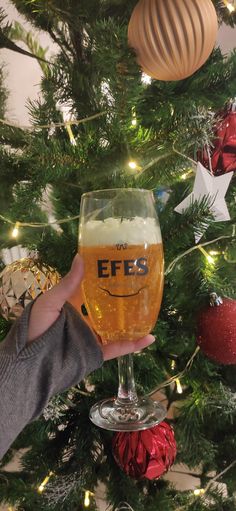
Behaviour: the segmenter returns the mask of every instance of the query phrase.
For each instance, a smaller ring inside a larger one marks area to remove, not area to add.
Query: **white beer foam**
[[[137,216],[131,219],[119,219],[110,217],[103,221],[97,220],[91,220],[86,223],[84,223],[80,226],[79,243],[82,246],[112,245],[120,243],[127,243],[133,245],[137,245],[142,243],[154,244],[162,242],[160,228],[155,218],[143,218]]]

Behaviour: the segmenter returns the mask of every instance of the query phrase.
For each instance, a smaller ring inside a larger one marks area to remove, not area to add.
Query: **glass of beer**
[[[139,339],[151,332],[156,322],[160,308],[163,293],[164,265],[163,249],[160,228],[152,191],[126,188],[118,189],[102,190],[86,193],[82,196],[79,232],[79,250],[85,265],[85,272],[82,284],[82,292],[87,311],[93,328],[100,337],[103,344],[121,341],[126,342]],[[117,396],[95,404],[90,411],[90,418],[98,426],[116,431],[125,431],[146,429],[162,421],[165,416],[165,409],[159,403],[144,397],[138,398],[135,388],[132,355],[118,358],[119,386]]]

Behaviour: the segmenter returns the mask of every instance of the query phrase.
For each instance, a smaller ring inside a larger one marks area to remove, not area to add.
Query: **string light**
[[[228,1],[229,0],[223,0],[223,1],[225,5],[229,11],[231,13],[235,11],[235,9],[234,0],[233,3]]]
[[[209,251],[209,253],[211,256],[215,256],[220,254],[220,252],[218,251],[213,250]]]
[[[94,493],[90,492],[92,491],[86,490],[85,492],[84,505],[85,507],[89,507],[90,505],[90,496],[94,496]]]
[[[129,161],[128,166],[129,164],[129,167],[133,170],[137,169],[137,163],[134,161]]]
[[[183,393],[183,389],[179,379],[180,378],[176,378],[175,380],[177,393],[180,394],[182,394]]]
[[[48,476],[45,477],[45,478],[39,486],[37,490],[39,494],[40,493],[43,493],[44,489],[45,491],[45,486],[46,486],[49,480],[53,474],[53,473],[51,470],[48,475]]]
[[[171,369],[174,370],[175,370],[176,366],[176,362],[177,361],[173,360],[171,362]]]
[[[232,4],[228,3],[227,2],[227,7],[230,13],[234,12],[235,10],[235,8]]]
[[[235,459],[232,463],[221,472],[208,481],[207,485],[206,485],[205,489],[202,488],[194,490],[191,498],[189,502],[190,507],[195,501],[195,497],[203,497],[203,499],[205,499],[209,490],[213,483],[215,483],[219,479],[233,467],[236,465],[236,461]],[[186,505],[179,507],[175,510],[177,511],[186,511]],[[189,505],[188,508],[189,510]]]
[[[205,492],[206,491],[202,488],[200,489],[195,489],[193,493],[194,493],[195,496],[200,496],[204,494]]]
[[[15,222],[14,222],[0,214],[0,218],[5,222],[10,223],[8,224],[14,225],[14,228],[12,232],[12,237],[14,231],[14,237],[18,236],[17,228],[19,232],[19,228],[23,227],[38,228],[42,228],[50,226],[57,224],[61,224],[71,222],[72,220],[79,219],[80,215],[76,215],[71,217],[64,218],[51,222],[37,223],[19,222],[21,221]]]
[[[14,227],[12,231],[12,238],[17,238],[19,233],[19,230],[20,222],[16,222]]]
[[[134,128],[137,124],[137,121],[135,109],[133,106],[132,111],[132,119],[131,124]]]
[[[199,249],[203,254],[206,258],[209,263],[213,265],[215,264],[215,260],[214,259],[203,247],[199,245],[198,247]]]
[[[147,85],[151,84],[152,80],[152,78],[150,76],[143,72],[141,76],[141,80],[143,84]]]
[[[191,169],[181,175],[180,178],[183,180],[185,180],[193,174],[193,170]]]
[[[149,398],[150,397],[162,389],[174,383],[176,383],[176,381],[184,376],[191,367],[194,359],[200,350],[200,348],[198,345],[194,352],[191,356],[187,363],[185,367],[182,371],[168,379],[148,393]]]
[[[68,133],[71,145],[76,146],[77,144],[77,143],[72,130],[71,126],[67,121],[66,125],[66,129]]]
[[[198,250],[204,246],[210,245],[211,244],[216,243],[224,239],[234,239],[235,237],[235,233],[233,229],[232,235],[224,235],[214,239],[206,242],[200,245],[195,245],[178,256],[173,260],[171,262],[165,271],[165,275],[167,275],[171,272],[172,272],[178,262],[182,259],[196,250]]]
[[[90,503],[90,493],[88,490],[85,492],[84,505],[85,507],[89,507]]]
[[[11,127],[16,128],[23,130],[27,130],[32,131],[39,129],[54,129],[57,127],[65,127],[69,125],[71,126],[74,125],[78,125],[82,123],[88,122],[104,115],[108,112],[104,111],[103,111],[102,112],[92,115],[88,117],[76,120],[71,120],[64,122],[56,122],[51,124],[39,125],[41,124],[27,125],[20,125],[10,121],[4,119],[0,119],[0,123]]]

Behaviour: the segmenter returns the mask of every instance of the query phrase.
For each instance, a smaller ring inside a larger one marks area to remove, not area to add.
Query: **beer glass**
[[[164,266],[163,249],[160,229],[152,192],[144,189],[118,189],[102,190],[86,193],[82,196],[79,232],[79,251],[83,258],[85,266],[85,272],[82,284],[82,293],[92,326],[104,344],[120,341],[126,342],[138,339],[148,334],[153,328],[156,322],[160,308],[163,290]],[[133,372],[133,362],[131,354],[118,358],[119,387],[117,396],[95,404],[90,411],[90,418],[97,426],[116,431],[142,430],[151,427],[160,422],[165,416],[165,409],[159,403],[143,397],[139,398],[136,393]]]

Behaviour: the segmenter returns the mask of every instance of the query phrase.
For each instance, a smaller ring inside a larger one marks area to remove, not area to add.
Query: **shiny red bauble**
[[[141,431],[123,432],[119,432],[114,435],[112,444],[114,457],[117,463],[124,472],[129,476],[138,479],[142,478],[153,479],[157,479],[163,475],[171,466],[174,462],[176,455],[176,444],[173,430],[168,423],[163,422],[152,428]]]
[[[236,364],[236,300],[224,298],[222,303],[217,306],[208,306],[200,312],[198,320],[198,326],[197,341],[202,351],[210,358],[218,363],[227,365]]]
[[[215,131],[215,139],[213,143],[209,148],[209,155],[205,147],[201,153],[200,150],[198,156],[203,165],[208,169],[210,169],[210,164],[214,175],[219,175],[236,170],[236,111],[233,106],[231,110],[226,110],[223,114],[219,115],[219,121]],[[209,157],[210,155],[210,163],[209,161]]]

